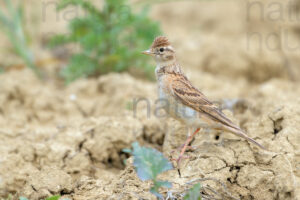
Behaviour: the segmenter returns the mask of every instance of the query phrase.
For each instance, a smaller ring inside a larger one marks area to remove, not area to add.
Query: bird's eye
[[[162,52],[164,51],[164,48],[160,48],[159,51]]]

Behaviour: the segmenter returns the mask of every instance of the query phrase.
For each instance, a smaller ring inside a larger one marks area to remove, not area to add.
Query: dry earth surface
[[[204,130],[198,134],[192,144],[196,149],[187,152],[188,157],[180,165],[181,178],[176,170],[172,170],[162,175],[161,179],[173,182],[173,189],[161,190],[165,197],[181,199],[186,190],[192,186],[188,183],[200,182],[205,195],[219,199],[291,200],[300,199],[300,116],[299,49],[292,50],[285,48],[269,49],[268,45],[276,45],[276,40],[271,40],[270,44],[264,38],[260,43],[246,34],[257,31],[263,37],[286,29],[291,35],[291,43],[300,45],[299,27],[296,22],[288,19],[275,21],[268,18],[268,6],[272,5],[270,1],[256,1],[264,10],[264,20],[257,14],[259,7],[249,7],[249,2],[225,1],[193,1],[161,4],[154,5],[151,15],[160,21],[164,31],[171,39],[178,53],[178,57],[191,81],[212,100],[220,103],[229,117],[243,128],[251,136],[271,151],[269,152],[261,150],[243,140],[227,133]],[[185,127],[175,120],[155,116],[156,85],[152,82],[144,81],[127,74],[110,74],[94,79],[81,79],[68,86],[63,86],[61,82],[50,77],[46,82],[38,80],[30,70],[10,70],[0,76],[0,199],[12,194],[15,199],[19,196],[24,196],[32,200],[41,199],[56,194],[75,200],[116,199],[156,199],[148,192],[151,182],[142,182],[137,177],[129,155],[122,152],[122,148],[130,148],[133,141],[139,141],[141,145],[153,147],[161,151],[170,159],[178,156],[177,148],[184,142],[186,135]],[[146,98],[150,106],[149,117],[146,102],[140,102],[134,111],[133,101],[139,98]],[[56,64],[49,64],[45,67],[51,75],[60,66]],[[284,7],[282,11],[285,17],[287,12],[298,13],[297,9],[287,11],[289,7],[281,1],[277,1]],[[40,47],[36,47],[37,55],[41,57],[51,54]],[[1,55],[1,64],[11,63],[14,58]],[[46,27],[57,27],[56,22],[51,22]],[[43,39],[44,35],[37,34],[37,38]],[[294,1],[292,6],[299,5],[298,1]],[[44,21],[39,27],[46,26]]]

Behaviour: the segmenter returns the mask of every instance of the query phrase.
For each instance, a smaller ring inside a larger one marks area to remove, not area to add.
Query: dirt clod
[[[158,178],[172,182],[173,188],[159,191],[166,197],[181,199],[192,184],[200,182],[203,199],[280,200],[295,200],[300,198],[300,82],[299,53],[285,49],[268,50],[265,45],[251,40],[247,48],[247,33],[258,32],[263,37],[276,32],[274,24],[292,33],[291,43],[299,45],[298,24],[293,22],[277,22],[261,19],[259,10],[251,10],[247,19],[247,6],[244,1],[178,1],[153,5],[152,16],[160,21],[164,32],[170,39],[176,51],[178,58],[191,82],[212,100],[222,107],[226,115],[269,151],[262,150],[242,139],[225,132],[202,129],[196,136],[191,144],[193,148],[186,153],[187,159],[183,159],[180,165],[181,178],[176,168],[165,173]],[[21,196],[34,200],[56,195],[76,200],[115,199],[145,199],[156,200],[155,196],[150,193],[151,181],[142,182],[137,176],[133,166],[133,158],[121,150],[131,147],[132,142],[137,141],[142,145],[156,148],[169,158],[177,158],[180,146],[184,143],[187,135],[187,128],[173,119],[157,116],[155,104],[157,91],[155,83],[135,78],[125,73],[120,74],[112,73],[97,78],[81,79],[67,86],[55,79],[41,81],[29,69],[11,70],[0,75],[0,199],[12,195],[16,199]],[[0,54],[0,62],[11,62],[12,57]],[[271,1],[258,1],[265,10]],[[57,25],[48,23],[46,29],[52,29]],[[281,1],[285,8],[289,8],[285,3],[289,1]],[[55,66],[45,66],[51,71]]]

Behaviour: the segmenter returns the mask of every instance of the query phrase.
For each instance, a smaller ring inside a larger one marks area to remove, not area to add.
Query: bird
[[[180,155],[176,160],[178,165],[193,138],[202,128],[208,128],[228,132],[245,139],[264,150],[266,148],[253,139],[248,136],[240,127],[236,125],[214,104],[199,90],[195,87],[192,84],[186,76],[176,58],[175,50],[166,36],[159,36],[154,39],[152,44],[148,50],[141,52],[144,54],[153,57],[156,62],[155,74],[157,82],[159,100],[166,106],[162,106],[170,116],[180,121],[188,127],[188,136],[183,146],[180,151]],[[191,129],[195,129],[195,131],[190,135]]]

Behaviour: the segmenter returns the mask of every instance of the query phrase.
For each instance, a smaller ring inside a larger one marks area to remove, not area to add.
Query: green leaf
[[[156,181],[155,185],[159,186],[157,187],[162,187],[171,188],[172,187],[172,183],[171,183],[167,181]]]
[[[187,193],[184,197],[184,200],[201,200],[200,190],[201,186],[200,183],[198,183],[194,185]]]
[[[163,199],[163,196],[158,192],[158,188],[154,187],[153,186],[150,190],[150,192],[160,199]]]
[[[121,150],[123,151],[121,152],[128,153],[132,153],[132,150],[127,148],[125,148]]]
[[[50,39],[49,43],[47,45],[51,48],[53,48],[57,46],[69,43],[71,40],[69,36],[61,34],[57,34],[59,35],[56,35]]]
[[[56,195],[54,196],[52,196],[45,199],[46,200],[60,200],[58,199],[62,196]]]
[[[164,157],[162,153],[156,150],[151,148],[141,147],[139,145],[136,141],[132,146],[133,146],[134,166],[136,167],[137,173],[140,179],[144,181],[147,180],[151,180],[149,179],[155,180],[158,174],[173,169],[172,164]]]
[[[19,200],[29,200],[27,198],[23,197],[19,197]]]
[[[24,18],[23,10],[20,3],[16,7],[12,4],[12,0],[5,0],[5,9],[8,13],[6,17],[3,12],[0,10],[0,24],[2,28],[1,30],[3,30],[7,37],[10,41],[12,47],[13,47],[15,54],[22,58],[27,67],[31,68],[36,74],[37,76],[41,78],[42,77],[40,71],[35,64],[35,62],[33,54],[29,48],[28,45],[28,41],[25,34],[24,27]]]
[[[78,78],[87,76],[88,75],[92,74],[92,72],[96,71],[97,67],[97,62],[98,61],[94,60],[88,56],[83,54],[76,54],[71,57],[71,60],[68,66],[62,70],[61,74],[65,79],[67,84]]]
[[[63,76],[68,83],[81,77],[96,76],[112,72],[121,72],[128,71],[140,77],[142,76],[153,79],[154,75],[154,68],[150,67],[150,58],[143,56],[140,52],[148,48],[155,37],[162,34],[161,33],[158,23],[151,20],[148,15],[145,9],[138,13],[133,12],[126,0],[107,0],[103,1],[103,7],[99,9],[91,3],[93,1],[79,0],[61,0],[58,6],[59,10],[64,9],[68,6],[76,6],[84,10],[84,15],[71,20],[69,24],[69,34],[54,36],[49,45],[53,47],[62,45],[71,44],[76,48],[73,52],[69,61],[68,67],[62,71]],[[80,60],[76,58],[81,57]]]
[[[154,180],[154,185],[155,186],[151,187],[150,192],[156,196],[161,199],[163,199],[163,197],[158,191],[160,187],[162,187],[171,188],[172,186],[172,184],[170,182],[166,181],[160,181]]]

